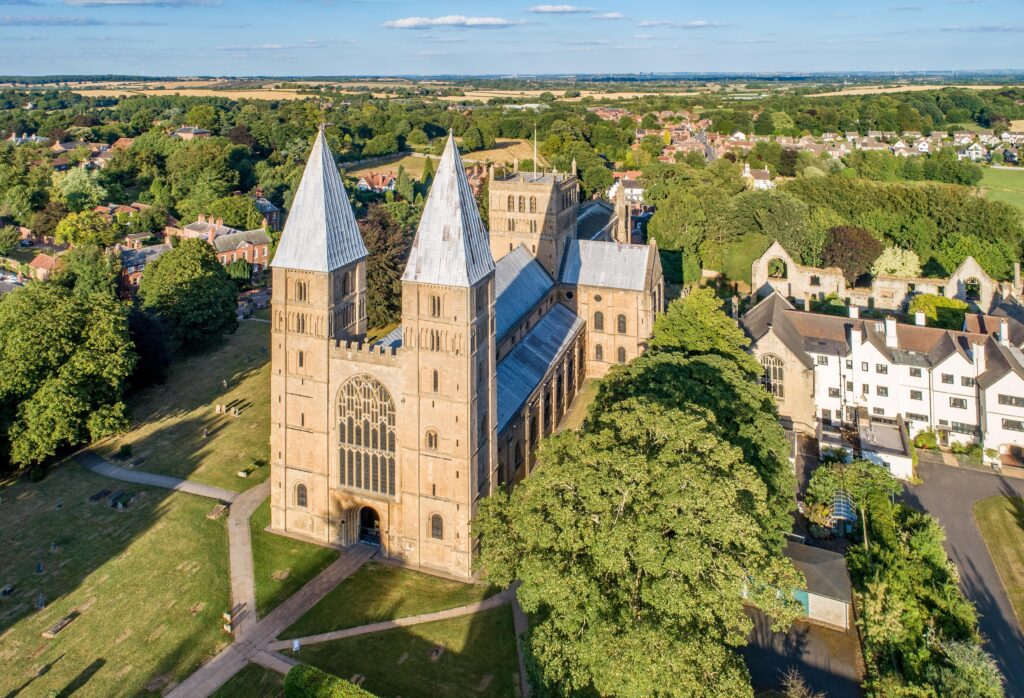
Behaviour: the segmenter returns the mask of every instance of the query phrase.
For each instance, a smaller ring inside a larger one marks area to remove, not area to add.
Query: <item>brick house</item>
[[[142,247],[116,247],[122,267],[118,282],[120,297],[127,298],[133,296],[137,290],[145,267],[170,250],[171,246],[167,243]]]
[[[237,231],[217,236],[210,241],[214,248],[221,263],[226,266],[232,262],[243,259],[249,262],[252,267],[253,272],[260,272],[269,262],[270,237],[263,228],[249,231]]]
[[[31,268],[31,272],[34,278],[39,281],[46,281],[60,266],[60,262],[59,258],[44,253],[40,253],[33,258],[27,265]]]

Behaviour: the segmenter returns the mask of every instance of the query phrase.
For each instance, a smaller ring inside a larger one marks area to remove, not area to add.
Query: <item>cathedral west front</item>
[[[575,173],[490,173],[488,228],[483,225],[456,146],[450,136],[434,178],[402,279],[401,326],[377,342],[366,343],[366,250],[333,157],[321,129],[315,141],[272,264],[271,530],[328,545],[346,546],[361,542],[378,545],[386,556],[411,565],[471,579],[474,541],[469,528],[479,501],[501,487],[511,487],[535,468],[534,453],[539,440],[555,430],[583,381],[642,354],[664,301],[664,283],[656,245],[629,245],[621,201],[617,231],[583,240],[577,233],[578,187]]]

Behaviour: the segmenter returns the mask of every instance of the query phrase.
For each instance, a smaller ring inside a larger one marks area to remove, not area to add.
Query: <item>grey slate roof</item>
[[[646,245],[627,245],[611,242],[574,239],[570,241],[561,272],[561,282],[566,284],[604,287],[639,291],[644,290],[650,251],[650,247]]]
[[[844,556],[838,553],[790,541],[786,545],[786,553],[798,570],[804,574],[807,583],[806,590],[817,595],[850,603],[852,589]]]
[[[601,236],[607,229],[615,224],[617,217],[612,205],[603,201],[597,201],[581,205],[578,212],[576,224],[576,235],[579,239],[588,240],[593,240]]]
[[[495,308],[496,338],[499,342],[523,315],[531,310],[547,293],[554,286],[554,282],[543,267],[533,256],[524,245],[520,245],[517,249],[501,258],[495,265]]]
[[[271,240],[269,236],[264,229],[257,229],[248,231],[238,231],[228,234],[215,237],[213,244],[217,252],[226,252],[236,250],[244,243],[255,245],[269,244]]]
[[[164,243],[138,248],[120,248],[119,255],[122,267],[127,268],[139,266],[143,266],[157,259],[172,248],[168,243]]]
[[[399,348],[402,344],[403,338],[403,326],[399,326],[373,344],[373,346],[379,346]]]
[[[497,366],[497,432],[502,432],[543,378],[555,358],[583,328],[585,322],[562,304],[556,304],[513,349]]]
[[[360,233],[338,170],[321,128],[314,143],[271,266],[317,272],[329,272],[367,257],[368,253]]]
[[[806,352],[803,338],[793,325],[785,318],[785,311],[795,309],[781,294],[775,292],[746,313],[740,320],[740,325],[752,341],[757,341],[773,329],[785,346],[797,356],[806,367],[813,368],[814,364],[810,357]]]
[[[472,286],[494,271],[495,265],[490,251],[488,234],[484,227],[453,136],[450,135],[432,184],[403,276],[403,281],[465,287]]]

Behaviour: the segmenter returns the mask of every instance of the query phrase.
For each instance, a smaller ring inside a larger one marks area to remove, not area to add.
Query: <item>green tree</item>
[[[242,230],[251,230],[261,227],[263,223],[263,217],[257,208],[253,198],[245,195],[232,195],[217,199],[206,207],[204,211],[189,212],[187,215],[183,209],[181,212],[185,220],[195,220],[199,213],[205,213],[212,218],[221,218],[225,225]]]
[[[225,269],[230,279],[241,282],[248,282],[252,275],[252,268],[250,263],[245,259],[236,259],[228,264]]]
[[[137,360],[128,332],[125,309],[112,298],[101,294],[84,297],[59,284],[44,282],[32,284],[8,294],[0,304],[0,432],[0,446],[5,446],[13,465],[24,467],[44,462],[61,448],[104,437],[127,425],[127,412],[123,399],[124,385]]]
[[[60,198],[66,205],[69,210],[78,212],[97,205],[107,197],[107,192],[99,183],[96,176],[88,170],[81,168],[74,168],[66,172],[60,172],[54,173],[53,178],[54,187]]]
[[[18,228],[11,226],[0,227],[0,255],[5,255],[17,246],[20,238],[20,234]]]
[[[939,696],[962,696],[974,698],[1000,698],[1004,697],[1003,678],[993,657],[975,643],[955,641],[944,644],[943,651],[946,662],[931,666],[927,676],[939,690]]]
[[[384,205],[372,205],[369,209],[366,218],[360,221],[360,228],[369,253],[367,264],[367,307],[368,323],[371,328],[381,328],[398,321],[401,309],[401,277],[409,243],[402,225],[396,222]]]
[[[146,267],[140,283],[139,292],[143,309],[153,312],[166,324],[172,346],[187,352],[199,350],[216,344],[224,334],[232,333],[237,328],[236,307],[236,288],[210,246],[202,239],[186,239]]]
[[[801,582],[789,562],[755,534],[769,517],[766,491],[756,472],[726,440],[711,411],[692,406],[677,410],[636,397],[592,415],[583,431],[565,431],[544,440],[537,455],[544,465],[507,495],[503,491],[482,501],[473,532],[481,538],[480,566],[488,578],[502,586],[521,580],[516,596],[532,620],[527,644],[545,683],[559,695],[752,696],[747,669],[734,648],[743,644],[752,624],[743,611],[744,595],[784,628],[796,615],[792,599],[775,591],[796,588]]]
[[[395,192],[407,201],[411,201],[415,198],[414,186],[412,180],[404,167],[400,166],[396,179]]]
[[[677,353],[686,356],[696,356],[714,354],[731,360],[742,370],[753,378],[758,378],[762,370],[759,363],[747,352],[750,342],[738,325],[722,311],[722,303],[711,288],[694,289],[688,296],[672,301],[665,312],[656,317],[650,348],[656,351]]]
[[[873,276],[893,276],[905,278],[911,278],[920,277],[922,272],[920,261],[917,254],[912,250],[908,250],[892,246],[884,248],[882,254],[872,263],[871,272]]]
[[[475,125],[470,127],[463,133],[461,141],[462,150],[467,152],[476,150],[480,150],[484,148],[484,137],[480,129]]]
[[[368,140],[363,148],[363,155],[367,157],[372,157],[391,154],[398,152],[399,148],[398,142],[396,136],[392,133],[381,133]]]
[[[54,233],[55,240],[59,243],[65,243],[73,245],[90,244],[105,247],[112,245],[119,235],[116,227],[99,214],[91,211],[84,211],[79,213],[70,213],[58,224]]]
[[[435,166],[432,158],[429,157],[425,158],[423,171],[420,178],[420,182],[424,187],[428,187],[432,181],[435,171]]]
[[[946,329],[958,330],[962,329],[965,315],[969,308],[968,304],[956,298],[922,293],[913,296],[908,306],[908,313],[913,314],[923,312],[929,325]]]
[[[96,294],[112,299],[116,297],[118,277],[121,269],[118,257],[113,253],[107,252],[95,243],[88,242],[74,247],[61,257],[63,265],[54,277],[54,282],[65,286],[78,295],[86,297]]]
[[[429,140],[425,132],[420,128],[413,128],[406,137],[406,142],[411,145],[416,145],[418,146],[427,144]]]
[[[185,122],[191,125],[210,130],[216,126],[217,122],[217,111],[212,105],[200,104],[189,109],[185,116]]]

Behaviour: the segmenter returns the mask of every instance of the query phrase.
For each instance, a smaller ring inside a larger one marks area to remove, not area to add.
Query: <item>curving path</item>
[[[994,473],[927,462],[922,458],[917,470],[924,483],[908,488],[907,501],[937,517],[947,533],[945,547],[950,558],[959,568],[961,589],[974,604],[979,614],[979,627],[1006,680],[1006,696],[1024,696],[1024,634],[974,519],[973,506],[979,500],[998,495],[1024,497],[1024,480],[1006,477]]]
[[[86,449],[74,455],[74,460],[87,469],[99,475],[121,481],[184,492],[230,503],[235,501],[239,493],[222,488],[193,481],[142,471],[133,470],[114,465],[91,450]]]

